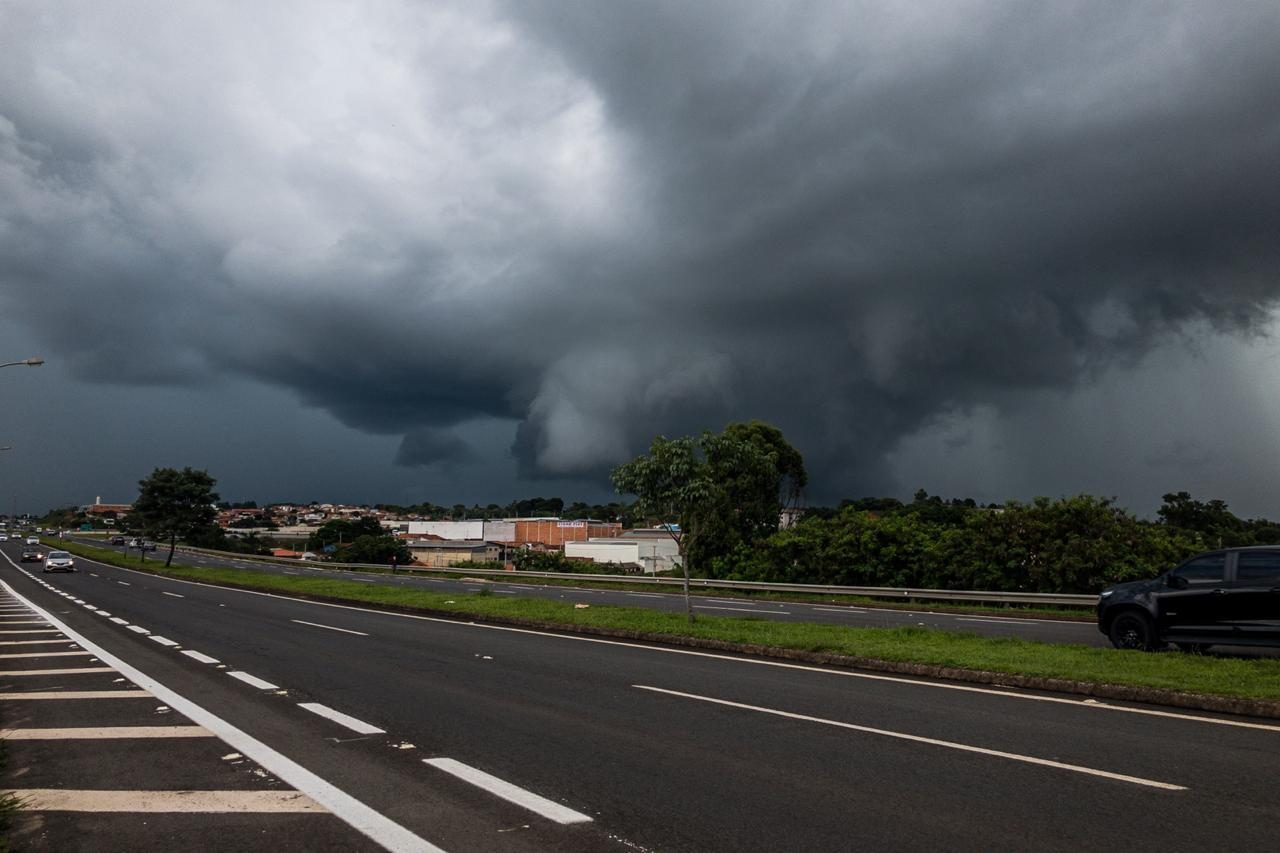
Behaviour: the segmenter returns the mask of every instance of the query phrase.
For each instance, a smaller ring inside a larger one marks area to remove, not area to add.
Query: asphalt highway
[[[84,561],[76,575],[46,575],[0,560],[0,580],[92,641],[308,769],[426,843],[448,850],[873,850],[1110,849],[1119,846],[1167,850],[1270,849],[1279,812],[1280,725],[1270,722],[790,664],[726,655],[384,613],[185,583]],[[536,798],[519,804],[494,793],[505,785]]]

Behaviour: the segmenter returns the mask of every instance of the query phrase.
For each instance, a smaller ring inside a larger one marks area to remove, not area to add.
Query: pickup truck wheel
[[[1136,611],[1125,611],[1116,616],[1110,626],[1109,637],[1113,645],[1118,649],[1152,651],[1155,647],[1155,631],[1151,620],[1146,614]]]

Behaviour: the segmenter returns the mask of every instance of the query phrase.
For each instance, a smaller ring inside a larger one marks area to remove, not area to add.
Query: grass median
[[[141,569],[174,578],[446,616],[579,630],[595,629],[661,641],[692,639],[764,649],[776,649],[913,665],[1212,696],[1280,702],[1280,659],[1250,659],[1174,653],[1156,654],[998,638],[917,628],[855,628],[813,623],[776,622],[763,619],[701,616],[690,626],[683,615],[641,609],[491,595],[487,590],[472,594],[438,592],[307,575],[281,575],[242,569],[196,567],[176,564],[167,570],[155,554],[144,563],[115,551],[66,542],[59,545],[79,555],[126,568]]]

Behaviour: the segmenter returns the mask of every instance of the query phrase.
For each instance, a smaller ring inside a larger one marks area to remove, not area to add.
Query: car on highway
[[[30,536],[26,538],[25,543],[27,545],[39,545],[41,540],[36,536]]]
[[[44,558],[44,553],[37,548],[31,547],[25,547],[21,553],[20,562],[41,562]]]
[[[1097,625],[1117,649],[1157,650],[1171,643],[1185,651],[1200,652],[1216,644],[1247,646],[1280,646],[1280,545],[1220,549],[1195,555],[1154,579],[1117,584],[1102,591],[1097,606]]]
[[[44,562],[43,572],[47,573],[57,571],[76,572],[74,557],[67,551],[54,550],[49,552]]]
[[[125,545],[126,541],[125,537],[120,535],[111,536],[109,542],[112,545]]]
[[[0,533],[0,542],[7,542],[8,540],[8,535],[4,533]]]

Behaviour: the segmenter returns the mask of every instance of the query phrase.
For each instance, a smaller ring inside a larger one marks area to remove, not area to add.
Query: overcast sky
[[[469,503],[536,495],[608,500],[607,471],[652,440],[758,417],[780,426],[809,462],[812,502],[926,490],[987,500],[1094,492],[1149,514],[1168,490],[1225,499],[1241,514],[1280,517],[1280,336],[1280,4],[1248,2],[531,2],[40,2],[0,3],[0,362],[42,355],[46,366],[0,371],[0,512],[134,498],[137,480],[159,465],[207,467],[227,499]]]

